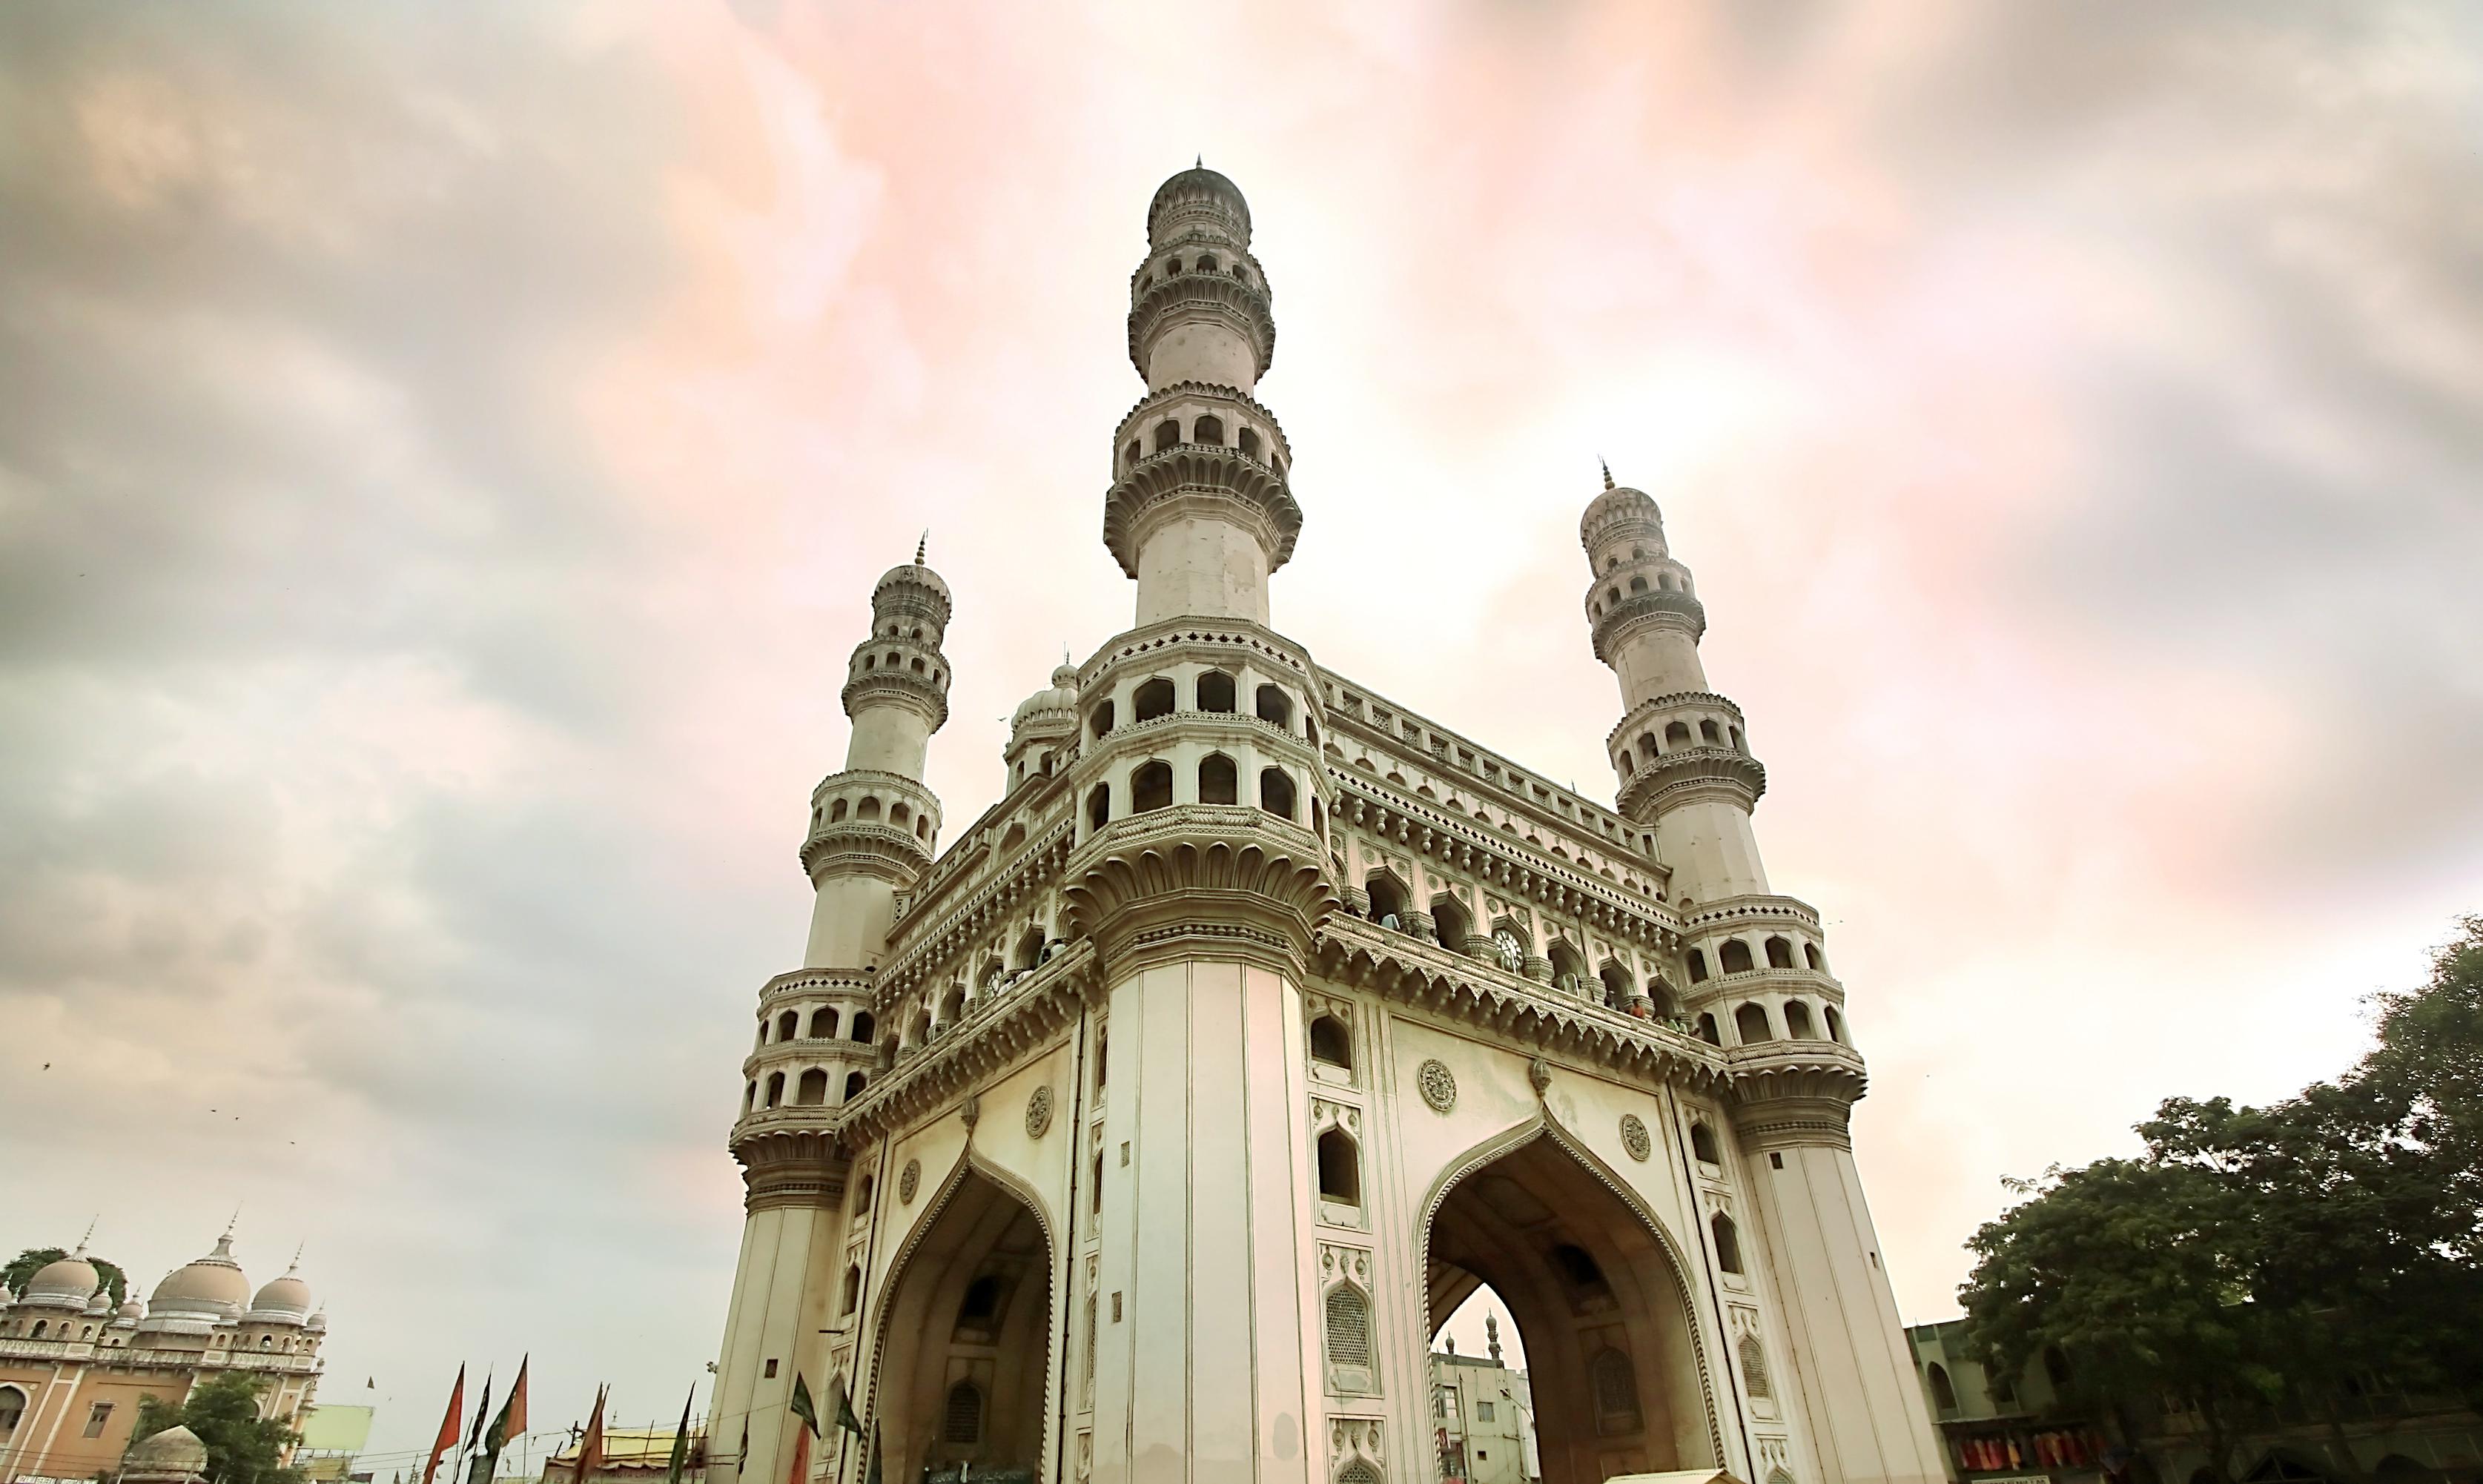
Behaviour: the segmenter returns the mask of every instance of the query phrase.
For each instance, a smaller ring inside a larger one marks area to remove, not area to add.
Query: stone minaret
[[[1688,569],[1669,553],[1658,506],[1642,490],[1615,486],[1607,467],[1604,490],[1587,507],[1580,533],[1593,574],[1585,603],[1596,653],[1618,676],[1625,715],[1607,739],[1619,782],[1618,810],[1650,835],[1684,926],[1686,1010],[1703,1036],[1727,1047],[1735,1087],[1732,1114],[1764,1238],[1759,1244],[1792,1342],[1795,1398],[1806,1421],[1797,1446],[1814,1451],[1817,1471],[1796,1468],[1796,1477],[1844,1481],[1939,1479],[1945,1469],[1922,1412],[1914,1371],[1853,1155],[1848,1116],[1866,1087],[1863,1064],[1846,1033],[1842,986],[1828,974],[1818,914],[1800,901],[1772,894],[1750,823],[1766,772],[1750,754],[1739,706],[1709,689],[1697,649],[1706,622]],[[1810,1001],[1824,1002],[1825,1025],[1810,1021]]]
[[[874,974],[885,953],[897,892],[914,888],[930,865],[939,835],[940,803],[921,782],[928,739],[946,721],[950,671],[941,646],[950,612],[950,592],[918,548],[915,561],[885,572],[873,589],[871,634],[852,652],[841,701],[853,726],[843,769],[814,788],[800,861],[816,893],[803,969],[771,979],[760,994],[757,1044],[744,1065],[745,1089],[731,1143],[747,1186],[745,1231],[709,1416],[719,1419],[711,1447],[713,1476],[730,1484],[747,1464],[776,1470],[788,1388],[797,1369],[821,1388],[820,1338],[831,1324],[847,1162],[832,1131],[841,1106],[883,1071],[870,1011]]]
[[[1251,394],[1273,358],[1274,331],[1268,279],[1250,252],[1251,217],[1240,191],[1220,173],[1201,168],[1175,174],[1159,189],[1147,211],[1148,253],[1133,277],[1128,347],[1149,392],[1123,420],[1114,437],[1114,481],[1107,496],[1104,539],[1125,572],[1137,580],[1136,624],[1180,617],[1268,619],[1267,577],[1290,558],[1302,519],[1286,483],[1291,454],[1275,419]]]

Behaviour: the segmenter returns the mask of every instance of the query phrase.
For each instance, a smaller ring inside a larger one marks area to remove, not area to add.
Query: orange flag
[[[594,1470],[601,1465],[603,1447],[603,1418],[607,1388],[599,1387],[598,1394],[576,1453],[574,1484],[587,1484]]]
[[[432,1484],[440,1460],[445,1452],[456,1444],[461,1429],[465,1367],[461,1365],[444,1418],[421,1477],[423,1484]]]
[[[795,1430],[795,1444],[792,1464],[788,1479],[788,1484],[808,1484],[811,1450],[812,1430],[806,1426],[797,1426]]]
[[[521,1358],[521,1369],[509,1394],[488,1436],[489,1443],[495,1455],[512,1438],[522,1438],[526,1430],[527,1418],[527,1392],[526,1380],[529,1358]]]

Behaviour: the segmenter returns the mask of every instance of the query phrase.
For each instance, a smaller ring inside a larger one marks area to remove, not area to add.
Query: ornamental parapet
[[[939,669],[917,674],[906,668],[857,669],[841,691],[841,702],[848,717],[854,717],[860,708],[881,703],[896,703],[910,708],[924,718],[932,731],[940,730],[948,718],[947,673],[944,661]],[[859,668],[867,656],[857,651],[854,665]],[[880,641],[883,647],[892,641]]]
[[[1635,744],[1638,733],[1651,731],[1661,737],[1662,724],[1678,719],[1694,724],[1702,719],[1722,716],[1735,726],[1746,725],[1743,711],[1732,699],[1714,692],[1677,692],[1652,698],[1630,709],[1608,732],[1606,742],[1608,753]]]
[[[1725,1051],[1733,1119],[1747,1146],[1754,1151],[1820,1143],[1850,1150],[1850,1106],[1867,1092],[1867,1074],[1861,1057],[1848,1047],[1829,1041],[1768,1041]]]
[[[847,996],[868,997],[872,994],[875,976],[868,971],[834,968],[801,968],[778,974],[768,979],[760,990],[759,1000],[762,1013],[772,1010],[779,1001],[797,997],[809,999]]]
[[[842,1205],[848,1162],[839,1149],[835,1129],[840,1109],[821,1106],[766,1108],[744,1116],[734,1127],[730,1148],[743,1169],[746,1210],[795,1207],[832,1209]]]
[[[1593,651],[1598,660],[1609,665],[1619,644],[1632,635],[1650,627],[1672,627],[1684,630],[1695,641],[1703,636],[1705,624],[1703,605],[1687,591],[1652,589],[1642,593],[1628,595],[1607,607],[1593,620],[1591,633]]]
[[[1160,808],[1110,822],[1073,853],[1064,872],[1067,916],[1074,936],[1092,939],[1109,973],[1117,979],[1156,963],[1197,957],[1251,959],[1298,977],[1314,938],[1339,903],[1320,839],[1298,825],[1251,806],[1188,804]]]
[[[1275,414],[1247,391],[1231,385],[1189,380],[1171,383],[1140,398],[1116,425],[1114,442],[1116,449],[1130,437],[1150,432],[1164,411],[1187,400],[1220,402],[1242,410],[1255,426],[1263,427],[1272,437],[1275,465],[1280,468],[1292,463],[1290,444]]]
[[[815,881],[823,876],[868,875],[901,885],[914,881],[931,864],[931,845],[916,836],[909,828],[849,818],[841,822],[817,826],[802,845],[799,857],[804,872]]]
[[[1164,332],[1180,324],[1201,320],[1219,320],[1250,342],[1258,376],[1264,377],[1271,364],[1276,332],[1270,299],[1263,284],[1221,271],[1204,271],[1192,266],[1180,273],[1161,276],[1137,287],[1128,320],[1128,350],[1134,365],[1142,377],[1147,375],[1152,344]]]
[[[1117,478],[1106,493],[1104,540],[1127,576],[1138,576],[1138,554],[1149,537],[1163,524],[1188,516],[1234,521],[1251,530],[1268,555],[1270,572],[1289,562],[1304,518],[1282,475],[1228,445],[1182,443],[1145,454]]]
[[[1615,1076],[1649,1083],[1670,1082],[1703,1092],[1722,1085],[1728,1054],[1665,1020],[1636,1016],[1506,970],[1490,960],[1461,955],[1340,914],[1319,935],[1314,968],[1322,980],[1371,991],[1403,1004],[1476,1027],[1493,1040],[1584,1062]]]
[[[1747,754],[1728,747],[1697,745],[1662,754],[1650,763],[1642,764],[1622,784],[1618,802],[1623,816],[1642,824],[1652,823],[1669,810],[1686,804],[1721,800],[1749,810],[1766,790],[1765,767]]]
[[[953,891],[921,893],[900,913],[890,932],[891,954],[874,978],[874,1009],[883,1013],[912,991],[940,976],[941,970],[996,924],[1015,918],[1020,908],[1041,895],[1056,878],[1074,836],[1074,822],[1064,815],[1004,861],[984,860],[984,865],[998,867]]]
[[[979,1088],[1055,1043],[1081,1013],[1087,999],[1102,993],[1100,964],[1091,945],[1074,941],[1017,984],[974,1005],[965,1018],[870,1082],[858,1097],[839,1109],[838,1136],[848,1151],[863,1147]]]

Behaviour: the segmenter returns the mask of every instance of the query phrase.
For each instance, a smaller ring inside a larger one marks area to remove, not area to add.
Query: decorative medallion
[[[897,1194],[901,1205],[910,1205],[919,1190],[921,1168],[919,1159],[910,1159],[899,1174]]]
[[[1418,1084],[1424,1100],[1435,1111],[1445,1114],[1453,1109],[1456,1096],[1456,1086],[1450,1069],[1441,1061],[1435,1058],[1427,1060],[1418,1068]]]
[[[1647,1128],[1642,1120],[1635,1114],[1624,1114],[1620,1121],[1619,1129],[1623,1147],[1633,1159],[1643,1162],[1651,1156],[1651,1142]]]
[[[1029,1097],[1025,1113],[1025,1129],[1029,1138],[1040,1139],[1047,1131],[1052,1119],[1053,1105],[1053,1091],[1048,1084],[1036,1088]]]

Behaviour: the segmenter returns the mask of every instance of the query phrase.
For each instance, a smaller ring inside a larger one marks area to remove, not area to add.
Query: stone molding
[[[913,914],[933,905],[929,890],[899,914],[889,934],[892,945],[902,938],[907,941],[876,976],[876,1011],[886,1010],[912,990],[929,981],[956,953],[982,938],[992,926],[1013,920],[1022,905],[1044,894],[1055,881],[1075,833],[1075,819],[1062,818],[1009,862],[1015,868],[997,874],[970,891],[932,925],[917,927]]]
[[[1104,542],[1128,577],[1138,576],[1138,552],[1161,526],[1183,517],[1217,519],[1243,527],[1257,539],[1273,572],[1289,561],[1303,522],[1302,513],[1282,476],[1229,445],[1180,444],[1143,456],[1109,486],[1105,498]]]
[[[1665,753],[1642,766],[1622,783],[1618,803],[1621,812],[1636,823],[1652,824],[1669,810],[1695,802],[1722,801],[1749,811],[1766,789],[1766,770],[1754,757],[1727,747],[1700,745]]]
[[[1669,557],[1660,510],[1650,496],[1629,486],[1608,486],[1582,513],[1580,531],[1581,546],[1591,556],[1598,547],[1615,537],[1637,533],[1650,539],[1656,556]]]
[[[807,967],[774,975],[760,990],[760,1004],[762,1014],[771,1009],[777,1001],[794,997],[808,998],[848,996],[869,997],[873,989],[872,976],[860,970],[844,968]]]
[[[1814,1040],[1767,1042],[1727,1050],[1727,1079],[1734,1095],[1736,1123],[1748,1120],[1815,1119],[1826,1116],[1821,1110],[1833,1108],[1840,1140],[1848,1107],[1867,1092],[1867,1073],[1860,1055],[1841,1043]],[[1754,1110],[1775,1108],[1764,1116]]]
[[[1139,399],[1116,425],[1113,442],[1115,452],[1114,463],[1117,467],[1119,447],[1135,433],[1143,436],[1149,416],[1168,405],[1187,399],[1228,401],[1240,407],[1268,431],[1287,466],[1292,463],[1292,450],[1275,414],[1244,389],[1222,384],[1188,380],[1168,384]]]
[[[947,688],[948,673],[944,663],[942,680],[934,682],[926,676],[916,676],[906,671],[878,670],[854,674],[841,690],[841,701],[847,717],[854,717],[859,707],[881,703],[899,704],[922,717],[934,733],[943,728],[948,717]]]
[[[1264,377],[1271,365],[1276,337],[1271,300],[1263,273],[1256,284],[1225,272],[1204,272],[1193,267],[1138,285],[1128,318],[1128,349],[1134,367],[1146,378],[1153,346],[1165,332],[1183,323],[1208,319],[1221,321],[1252,346],[1256,377]],[[1202,251],[1214,250],[1202,243]]]
[[[1646,592],[1625,596],[1620,601],[1606,608],[1600,618],[1593,620],[1591,631],[1592,649],[1598,661],[1610,665],[1618,647],[1629,638],[1648,628],[1669,627],[1684,630],[1695,643],[1703,636],[1705,625],[1703,607],[1690,593],[1675,590],[1652,589]]]
[[[816,828],[804,842],[798,856],[805,874],[814,882],[825,876],[867,875],[902,887],[919,880],[933,860],[930,847],[907,830],[877,821],[848,819]]]
[[[779,1208],[833,1208],[842,1204],[849,1161],[838,1151],[835,1133],[823,1126],[794,1129],[736,1131],[732,1153],[743,1167],[746,1211]],[[810,1111],[834,1113],[825,1108]]]
[[[1319,841],[1304,829],[1249,806],[1181,805],[1114,821],[1071,854],[1063,893],[1072,936],[1092,940],[1109,979],[1118,980],[1154,963],[1199,957],[1222,960],[1242,957],[1298,977],[1316,935],[1338,904]]]
[[[1087,998],[1102,990],[1097,960],[1089,944],[1074,941],[1017,988],[979,1002],[967,1018],[867,1086],[858,1098],[837,1109],[839,1134],[847,1149],[858,1149],[913,1124],[927,1113],[947,1108],[1044,1049],[1080,1013]]]
[[[1283,669],[1304,689],[1303,702],[1324,721],[1324,701],[1318,689],[1319,675],[1306,649],[1269,628],[1248,620],[1225,616],[1203,622],[1195,617],[1174,618],[1127,631],[1109,640],[1078,668],[1081,707],[1096,701],[1099,682],[1134,662],[1159,664],[1192,659],[1215,662],[1214,648],[1238,648]]]
[[[1629,709],[1608,732],[1605,743],[1608,755],[1624,745],[1629,733],[1647,729],[1647,724],[1655,718],[1677,711],[1722,710],[1747,729],[1747,719],[1738,704],[1727,697],[1713,692],[1680,692],[1654,697]]]

